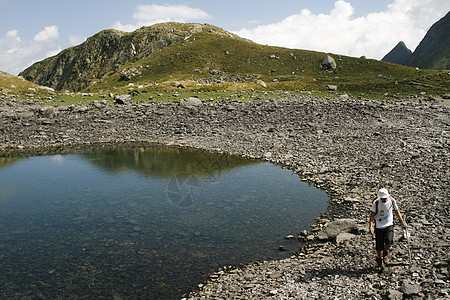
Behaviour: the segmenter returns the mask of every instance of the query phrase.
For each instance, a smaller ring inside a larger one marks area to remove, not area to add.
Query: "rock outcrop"
[[[25,79],[41,85],[49,86],[57,90],[67,89],[77,91],[84,89],[94,82],[101,80],[103,76],[109,72],[120,71],[123,79],[128,80],[139,74],[140,70],[136,68],[121,70],[121,67],[127,63],[139,60],[154,54],[172,44],[182,41],[190,35],[190,31],[172,29],[155,25],[151,27],[144,27],[132,33],[128,33],[115,30],[105,30],[88,39],[81,45],[64,50],[57,55],[36,63],[19,74]],[[192,30],[198,33],[198,26],[192,25]]]

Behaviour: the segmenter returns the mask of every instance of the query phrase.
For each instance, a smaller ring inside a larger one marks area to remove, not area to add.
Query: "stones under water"
[[[291,172],[273,164],[226,155],[190,149],[122,146],[115,148],[87,149],[69,154],[10,159],[0,158],[0,270],[0,298],[112,298],[178,298],[192,289],[219,267],[288,256],[300,246],[296,242],[286,243],[284,236],[297,233],[313,224],[313,219],[326,210],[328,197],[325,193],[309,186]],[[289,251],[281,253],[277,248],[283,243]]]

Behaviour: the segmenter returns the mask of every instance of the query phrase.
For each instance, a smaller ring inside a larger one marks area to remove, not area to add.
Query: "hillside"
[[[0,92],[7,93],[19,94],[30,93],[42,92],[46,93],[53,90],[49,88],[37,85],[37,84],[24,80],[23,78],[14,76],[5,72],[0,71]]]
[[[198,91],[239,90],[251,88],[256,89],[285,90],[324,90],[327,85],[336,86],[340,91],[357,92],[375,92],[379,93],[392,92],[406,93],[419,90],[438,93],[446,92],[449,83],[448,76],[444,73],[417,70],[379,61],[362,58],[355,58],[332,54],[337,66],[334,70],[323,70],[321,65],[327,54],[325,53],[260,45],[211,25],[167,23],[142,28],[131,33],[109,30],[98,33],[79,46],[67,49],[55,56],[35,64],[19,74],[28,80],[60,90],[100,92],[126,92],[134,88],[142,92],[148,91],[182,89]]]

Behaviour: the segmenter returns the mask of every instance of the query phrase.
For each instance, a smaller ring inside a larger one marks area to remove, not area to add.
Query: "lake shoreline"
[[[6,97],[0,103],[0,157],[43,154],[83,145],[125,143],[153,143],[171,146],[189,147],[265,160],[289,168],[302,179],[331,194],[329,210],[320,217],[312,230],[301,235],[307,242],[304,248],[289,259],[254,263],[237,268],[219,270],[186,298],[259,298],[269,296],[280,298],[350,298],[394,296],[420,296],[431,295],[444,298],[449,295],[448,252],[450,245],[450,228],[447,213],[449,177],[449,107],[433,101],[407,102],[383,100],[367,100],[344,97],[339,99],[292,95],[287,95],[284,99],[250,102],[231,101],[215,103],[211,102],[181,101],[173,103],[115,104],[106,101],[83,105],[57,107],[43,106]],[[405,242],[400,239],[402,229],[397,226],[395,244],[392,253],[395,264],[388,269],[389,274],[378,274],[374,271],[375,259],[371,238],[367,231],[368,209],[379,187],[387,187],[398,202],[401,210],[407,213],[410,225],[413,262],[410,270]],[[353,219],[347,238],[324,236],[324,230],[331,222],[342,218]]]

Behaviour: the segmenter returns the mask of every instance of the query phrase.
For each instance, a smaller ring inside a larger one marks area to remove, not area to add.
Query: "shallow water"
[[[220,267],[258,260],[287,257],[301,245],[284,240],[284,236],[306,229],[328,206],[328,195],[299,180],[298,176],[273,164],[258,161],[194,150],[163,148],[122,148],[70,154],[34,157],[23,159],[0,159],[0,298],[34,298],[57,299],[104,298],[129,299],[156,298],[166,299],[179,298]],[[290,251],[279,252],[279,245],[286,245]]]

